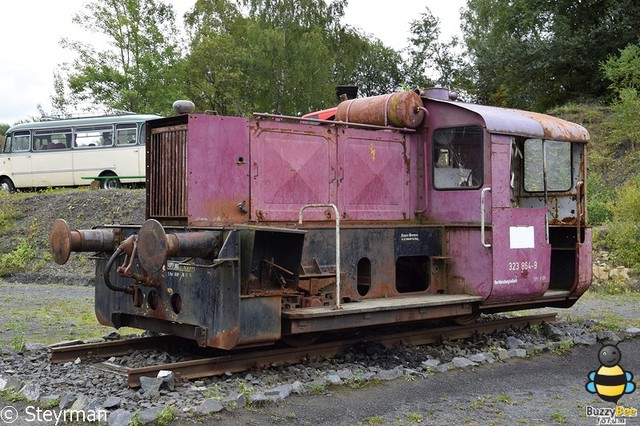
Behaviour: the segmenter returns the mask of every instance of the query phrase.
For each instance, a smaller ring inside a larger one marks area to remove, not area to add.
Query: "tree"
[[[73,22],[105,37],[110,47],[100,51],[90,44],[79,41],[62,40],[63,47],[75,50],[78,55],[71,66],[65,66],[70,92],[70,99],[53,106],[60,108],[66,103],[91,102],[113,109],[132,111],[143,113],[169,113],[173,101],[181,97],[181,80],[182,68],[173,8],[159,0],[106,0],[87,4],[84,11],[74,15]]]
[[[460,48],[458,39],[455,37],[447,42],[440,41],[441,32],[439,19],[434,16],[428,6],[418,19],[411,21],[410,30],[409,46],[406,50],[409,58],[406,64],[407,86],[420,88],[436,86],[460,88],[466,86],[463,78],[464,60],[464,55]]]
[[[628,44],[625,48],[620,50],[619,55],[611,55],[605,62],[601,64],[601,69],[607,78],[611,83],[609,87],[617,93],[625,89],[631,89],[640,90],[640,47],[636,44]]]
[[[358,86],[360,96],[373,96],[397,91],[403,84],[405,80],[405,75],[402,66],[403,61],[400,53],[386,46],[379,40],[374,39],[364,44],[364,52],[357,63],[351,79],[351,83]]]
[[[256,111],[292,115],[297,115],[335,105],[335,86],[341,84],[359,84],[367,95],[397,87],[401,81],[400,55],[376,41],[371,42],[356,29],[342,24],[346,0],[339,0],[328,3],[323,0],[241,0],[198,0],[186,18],[191,36],[191,49],[187,59],[188,93],[200,109],[214,109],[219,112],[246,115]]]
[[[551,2],[540,0],[469,0],[463,15],[465,42],[473,64],[475,95],[479,101],[539,110],[544,110],[566,102],[606,97],[607,85],[599,66],[602,61],[629,43],[637,40],[640,33],[637,22],[640,17],[640,4],[631,0],[559,0]]]

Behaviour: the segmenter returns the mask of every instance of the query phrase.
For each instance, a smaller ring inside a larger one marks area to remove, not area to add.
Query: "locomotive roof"
[[[505,108],[434,99],[428,99],[435,102],[444,103],[476,113],[482,118],[489,133],[495,133],[573,142],[584,143],[588,141],[590,137],[588,132],[583,126],[559,118],[544,114],[514,109]]]

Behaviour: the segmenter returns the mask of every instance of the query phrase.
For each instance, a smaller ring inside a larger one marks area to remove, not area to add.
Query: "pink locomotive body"
[[[450,101],[447,90],[426,90],[418,96],[411,92],[389,100],[356,99],[339,121],[264,115],[252,119],[200,114],[186,114],[147,122],[147,221],[141,226],[104,226],[93,230],[71,231],[62,219],[54,223],[51,239],[55,261],[65,263],[71,251],[98,251],[96,282],[96,313],[102,325],[131,326],[196,339],[200,345],[228,349],[241,345],[266,344],[280,340],[295,341],[324,332],[443,318],[470,319],[482,312],[495,312],[546,306],[570,307],[591,284],[591,231],[586,222],[586,145],[589,135],[583,127],[547,115]],[[388,122],[366,121],[379,106],[394,108],[404,123],[391,113]]]

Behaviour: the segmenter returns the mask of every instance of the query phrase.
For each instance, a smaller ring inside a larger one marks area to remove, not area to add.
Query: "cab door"
[[[518,207],[512,189],[519,184],[517,169],[514,164],[522,161],[522,152],[517,146],[513,137],[495,135],[491,135],[491,157],[492,187],[483,189],[482,193],[485,209],[483,213],[490,209],[491,226],[483,226],[483,244],[492,250],[492,291],[486,303],[500,303],[516,300],[532,299],[541,297],[549,287],[550,277],[550,263],[551,249],[547,237],[547,209],[543,207]]]

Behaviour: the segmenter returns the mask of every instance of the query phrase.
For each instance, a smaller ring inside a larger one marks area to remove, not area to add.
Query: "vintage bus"
[[[144,182],[145,169],[144,122],[159,117],[154,115],[127,114],[123,115],[66,119],[18,124],[8,129],[0,157],[0,189],[9,192],[24,188],[32,188],[89,185],[94,180],[99,181],[102,188],[115,188],[124,183]]]

